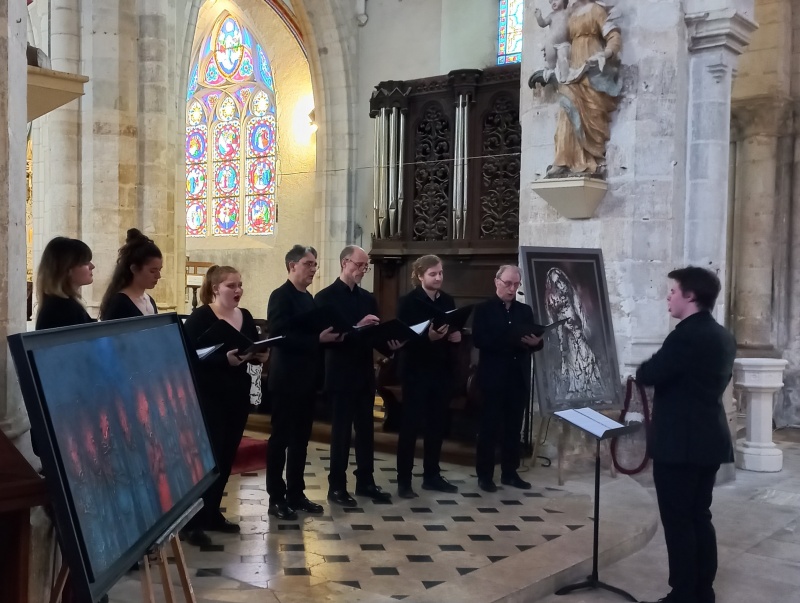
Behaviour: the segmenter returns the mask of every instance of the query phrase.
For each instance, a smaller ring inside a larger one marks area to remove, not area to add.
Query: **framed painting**
[[[571,408],[590,407],[597,410],[622,408],[622,394],[613,328],[601,250],[539,247],[520,247],[526,301],[532,307],[537,322],[543,325],[565,320],[563,324],[546,331],[544,349],[535,355],[537,395],[542,414]]]
[[[7,338],[32,426],[32,435],[42,463],[60,543],[79,600],[96,602],[142,557],[150,546],[191,507],[219,475],[196,391],[192,367],[179,319],[174,313],[12,335]]]

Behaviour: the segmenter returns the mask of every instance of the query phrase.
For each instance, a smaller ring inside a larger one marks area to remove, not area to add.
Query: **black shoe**
[[[324,512],[324,510],[322,506],[309,500],[305,495],[303,498],[296,500],[292,500],[288,501],[288,505],[293,509],[297,511],[301,511],[312,514],[320,514]]]
[[[492,493],[497,491],[497,487],[493,480],[489,479],[478,479],[478,485],[481,490]]]
[[[211,538],[201,529],[190,529],[186,530],[182,530],[179,534],[181,540],[191,545],[199,547],[205,547],[213,545]]]
[[[228,520],[220,513],[219,516],[210,522],[202,524],[202,529],[208,531],[213,531],[232,534],[240,532],[240,526]]]
[[[519,477],[519,475],[515,474],[513,476],[505,477],[500,478],[503,485],[511,486],[520,489],[527,490],[531,488],[531,483],[528,482]]]
[[[268,514],[276,517],[281,520],[296,520],[298,516],[296,512],[285,502],[280,502],[269,504]]]
[[[375,502],[382,503],[391,502],[391,494],[382,490],[381,488],[373,484],[363,487],[357,486],[355,492],[357,496],[369,497]]]
[[[328,492],[327,499],[331,502],[346,507],[355,507],[359,504],[353,497],[348,494],[346,490],[332,490]]]
[[[398,497],[404,499],[410,499],[417,498],[418,494],[413,490],[411,484],[398,484]]]
[[[458,492],[458,487],[451,483],[439,474],[430,478],[423,478],[422,488],[425,490],[431,490],[446,493],[453,493]]]

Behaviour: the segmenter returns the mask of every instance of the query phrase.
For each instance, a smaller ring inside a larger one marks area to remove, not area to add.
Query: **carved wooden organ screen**
[[[374,220],[373,229],[376,247],[382,240],[411,244],[443,242],[450,247],[496,247],[499,242],[514,248],[518,237],[521,134],[519,119],[520,65],[508,65],[480,70],[457,70],[446,75],[410,81],[386,81],[379,84],[372,95],[370,116],[375,120]]]

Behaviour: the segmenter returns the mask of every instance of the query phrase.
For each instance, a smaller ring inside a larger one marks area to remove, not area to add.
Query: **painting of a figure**
[[[110,586],[178,516],[193,504],[215,477],[215,461],[209,442],[179,324],[174,315],[158,315],[118,324],[106,323],[66,329],[55,335],[44,331],[10,337],[11,347],[48,483],[65,557],[76,580],[93,600]]]
[[[522,247],[521,251],[525,281],[526,300],[532,307],[538,323],[547,324],[563,321],[560,325],[546,332],[544,350],[536,356],[537,393],[542,412],[549,412],[577,407],[620,408],[620,385],[614,337],[601,254],[600,250]]]

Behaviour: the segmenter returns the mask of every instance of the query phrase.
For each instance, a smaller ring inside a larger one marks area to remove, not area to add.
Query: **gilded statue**
[[[548,167],[546,178],[586,175],[603,178],[606,172],[605,157],[606,145],[609,139],[611,114],[616,110],[621,90],[619,57],[622,47],[622,38],[613,10],[600,0],[575,0],[568,6],[568,0],[551,0],[551,13],[545,18],[537,8],[535,14],[539,27],[549,27],[548,43],[545,49],[546,68],[535,72],[529,80],[529,87],[553,85],[560,96],[560,108],[555,136],[555,161]]]

